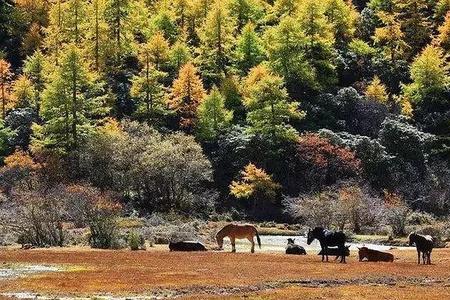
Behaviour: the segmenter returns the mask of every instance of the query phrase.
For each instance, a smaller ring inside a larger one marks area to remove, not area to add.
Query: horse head
[[[294,244],[295,242],[295,238],[288,238],[287,240],[288,242],[288,246],[290,244]]]
[[[414,232],[410,233],[408,237],[409,241],[409,246],[412,246],[415,242],[416,238],[416,234],[417,233]]]
[[[310,230],[312,229],[308,229],[307,238],[307,244],[310,245],[315,238],[314,233],[315,232]]]
[[[218,245],[219,249],[223,249],[223,240],[224,236],[220,233],[222,232],[220,230],[216,235],[215,237]]]

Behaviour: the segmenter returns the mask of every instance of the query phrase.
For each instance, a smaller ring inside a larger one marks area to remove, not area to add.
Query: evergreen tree
[[[27,58],[24,64],[24,70],[23,68],[24,73],[30,80],[33,86],[33,89],[35,93],[33,98],[33,102],[35,106],[34,108],[37,114],[39,114],[42,93],[44,89],[45,81],[45,75],[44,71],[46,67],[45,57],[38,49],[33,55]]]
[[[146,45],[142,46],[142,50],[139,56],[140,61],[143,67],[140,73],[132,79],[131,95],[138,100],[138,114],[144,114],[148,123],[151,123],[156,114],[161,114],[164,109],[163,101],[164,91],[161,81],[166,75],[155,67],[155,63],[160,61],[160,51],[156,51],[156,57],[155,54],[155,49],[154,44],[150,40]]]
[[[200,64],[203,76],[215,80],[223,74],[227,74],[229,63],[230,65],[232,59],[231,55],[233,46],[235,41],[233,34],[234,33],[235,23],[228,10],[224,4],[220,1],[216,1],[213,7],[208,13],[207,17],[203,25],[199,31],[200,43],[198,60]]]
[[[35,95],[35,91],[32,82],[24,75],[20,75],[14,82],[12,86],[12,96],[15,102],[15,107],[19,107],[24,108],[36,105],[33,102]]]
[[[447,58],[442,49],[438,47],[430,45],[425,48],[422,52],[413,62],[411,66],[410,76],[413,82],[411,84],[404,86],[404,96],[410,101],[417,103],[428,100],[439,101],[449,101],[445,93],[448,90],[450,82],[450,68],[447,62]]]
[[[297,132],[288,122],[292,119],[300,119],[305,115],[300,111],[298,102],[290,102],[282,78],[274,74],[262,67],[254,67],[248,76],[245,83],[246,89],[246,96],[244,99],[244,104],[248,111],[247,120],[250,125],[250,131],[253,133],[266,135],[272,138],[276,138],[295,139]]]
[[[87,65],[82,57],[81,52],[75,45],[71,44],[65,47],[61,57],[61,61],[60,65],[51,75],[44,91],[41,108],[41,114],[45,122],[42,127],[38,126],[34,128],[36,137],[35,146],[54,147],[63,150],[71,150],[78,149],[81,142],[91,130],[92,126],[91,118],[102,115],[105,109],[101,92],[94,85],[94,74],[90,73]]]
[[[333,27],[334,36],[337,43],[348,43],[353,38],[356,28],[356,24],[358,17],[358,13],[350,2],[346,2],[343,0],[328,0],[325,4],[325,15]]]
[[[386,89],[386,88],[381,81],[378,76],[375,76],[372,81],[367,87],[365,93],[365,95],[369,100],[383,104],[387,104],[388,99],[388,95]]]
[[[192,63],[189,62],[180,69],[178,77],[173,84],[171,96],[169,103],[169,107],[177,112],[180,118],[180,127],[191,132],[195,125],[196,121],[197,109],[199,105],[205,97],[205,92],[201,78],[198,75],[196,69]]]
[[[92,0],[92,4],[87,7],[87,22],[85,22],[83,30],[86,32],[84,44],[89,56],[93,56],[93,66],[96,71],[101,71],[105,69],[109,55],[112,51],[111,42],[109,35],[109,27],[105,16],[107,5],[107,0]]]
[[[245,74],[253,67],[259,64],[263,60],[264,51],[261,40],[255,31],[255,26],[251,23],[247,23],[244,27],[240,36],[237,41],[236,53],[235,54],[237,65],[240,71]]]
[[[225,100],[218,89],[214,86],[209,94],[202,103],[198,106],[198,125],[197,129],[198,135],[201,139],[206,140],[214,140],[218,135],[220,131],[230,124],[230,122],[233,117],[233,113],[225,108]]]
[[[279,24],[267,30],[264,36],[264,43],[268,58],[271,68],[279,74],[285,79],[287,88],[292,93],[297,91],[299,85],[316,86],[315,77],[315,71],[312,67],[306,60],[304,50],[304,46],[306,42],[306,37],[299,24],[296,20],[290,17],[286,17],[281,20]]]

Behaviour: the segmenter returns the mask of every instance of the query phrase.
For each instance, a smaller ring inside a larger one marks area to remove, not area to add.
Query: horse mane
[[[222,238],[226,236],[225,231],[228,230],[229,227],[233,225],[234,224],[228,224],[226,225],[216,233],[216,238]]]

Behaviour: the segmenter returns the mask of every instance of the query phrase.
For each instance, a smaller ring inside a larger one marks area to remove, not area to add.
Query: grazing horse
[[[244,225],[236,224],[228,224],[221,229],[216,235],[216,239],[219,247],[221,250],[223,247],[223,241],[224,237],[229,237],[232,247],[232,252],[236,252],[235,243],[235,239],[243,239],[247,238],[251,242],[252,246],[251,248],[251,252],[254,253],[255,244],[254,239],[255,235],[260,249],[261,247],[261,243],[259,235],[257,230],[255,226],[248,224],[242,224]]]
[[[409,244],[411,247],[414,243],[415,245],[417,250],[418,256],[418,264],[420,264],[420,254],[422,251],[422,256],[423,264],[431,264],[431,254],[433,247],[433,238],[429,235],[423,235],[417,234],[414,232],[409,235]]]
[[[315,227],[313,230],[309,229],[307,236],[307,244],[310,245],[314,239],[319,240],[321,246],[322,252],[322,262],[325,258],[328,263],[328,247],[333,246],[337,246],[340,251],[341,257],[340,263],[346,263],[345,256],[345,247],[346,237],[343,232],[335,232],[327,230],[321,227]]]
[[[306,255],[306,253],[305,249],[301,246],[297,244],[295,244],[295,239],[289,238],[288,239],[288,243],[286,249],[286,254],[302,255]]]

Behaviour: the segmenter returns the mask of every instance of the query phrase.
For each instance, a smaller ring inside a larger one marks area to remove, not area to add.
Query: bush
[[[128,244],[128,245],[132,251],[141,250],[145,249],[145,240],[142,235],[135,231],[130,231],[127,238]]]
[[[430,225],[435,223],[437,221],[436,220],[433,215],[429,214],[430,213],[415,211],[417,212],[412,212],[408,217],[407,221],[409,225]]]
[[[119,249],[124,247],[121,243],[116,217],[100,214],[90,219],[89,223],[90,233],[89,239],[89,243],[92,248],[107,249]]]
[[[59,198],[58,190],[53,190],[46,193],[34,192],[27,193],[19,195],[21,204],[18,214],[17,223],[13,227],[18,234],[18,243],[23,244],[30,244],[37,247],[59,246],[62,247],[66,243],[67,233],[63,227],[64,213],[64,209]]]

